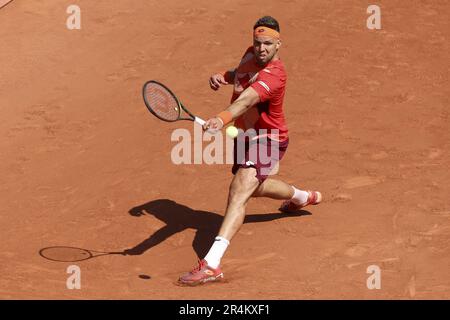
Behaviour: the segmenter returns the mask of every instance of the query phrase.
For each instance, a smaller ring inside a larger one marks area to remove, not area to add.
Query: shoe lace
[[[198,261],[198,265],[194,267],[192,271],[190,272],[193,274],[200,272],[203,267],[204,267],[204,263],[202,259],[201,261],[200,258]]]

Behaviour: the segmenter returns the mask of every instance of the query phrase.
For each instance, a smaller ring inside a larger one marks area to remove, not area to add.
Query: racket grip
[[[202,126],[206,123],[206,121],[198,117],[195,117],[194,120],[196,122]]]

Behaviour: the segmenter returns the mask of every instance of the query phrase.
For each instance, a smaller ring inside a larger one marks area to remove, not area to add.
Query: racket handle
[[[195,117],[194,120],[196,122],[202,126],[207,122],[202,119],[198,117]]]

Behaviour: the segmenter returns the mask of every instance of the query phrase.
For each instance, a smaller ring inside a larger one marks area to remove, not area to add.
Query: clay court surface
[[[450,3],[446,0],[408,1],[404,0],[374,1],[347,0],[338,2],[297,0],[271,1],[159,1],[125,0],[73,1],[81,7],[82,30],[66,29],[67,9],[71,1],[53,0],[15,0],[0,10],[0,299],[347,299],[450,299],[450,195],[449,26]],[[211,73],[236,66],[251,41],[252,23],[267,13],[279,19],[283,42],[281,53],[289,76],[285,103],[291,142],[281,165],[279,177],[302,188],[322,191],[325,202],[297,215],[284,215],[278,212],[279,202],[267,199],[251,199],[246,222],[233,240],[222,262],[227,283],[190,288],[173,285],[179,275],[195,266],[196,256],[207,253],[224,214],[231,165],[173,165],[170,158],[172,130],[180,127],[193,131],[192,122],[165,123],[150,115],[141,100],[142,83],[153,78],[170,86],[192,111],[207,119],[227,107],[232,87],[213,93],[207,83]],[[108,255],[74,263],[48,261],[38,254],[41,249],[53,246],[69,246],[104,251],[131,249],[134,255]],[[367,8],[371,3],[381,5],[383,30],[366,29]],[[66,289],[67,269],[72,263],[81,267],[81,290]],[[366,268],[372,264],[381,268],[381,290],[368,290]]]

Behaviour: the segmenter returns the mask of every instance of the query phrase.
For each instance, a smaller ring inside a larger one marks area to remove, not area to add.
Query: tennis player
[[[253,29],[253,46],[247,49],[237,69],[215,74],[209,79],[209,85],[213,90],[217,90],[224,85],[233,84],[234,88],[230,106],[216,116],[207,120],[203,130],[219,130],[234,120],[236,127],[246,131],[253,128],[257,134],[251,139],[245,138],[245,152],[239,157],[237,150],[238,140],[235,140],[234,164],[232,170],[234,176],[230,186],[227,206],[223,222],[212,246],[207,254],[193,270],[179,277],[179,284],[193,286],[209,282],[222,280],[224,276],[220,267],[220,262],[232,239],[242,225],[245,217],[245,208],[250,197],[267,197],[284,201],[279,210],[283,212],[294,212],[306,206],[319,204],[323,198],[319,191],[304,191],[282,181],[268,177],[278,172],[279,162],[285,153],[289,144],[288,131],[283,110],[283,103],[287,78],[284,65],[279,56],[281,44],[279,23],[272,17],[266,16],[257,21]],[[261,161],[259,149],[268,151],[266,156],[272,161]],[[273,152],[275,147],[277,152]]]

